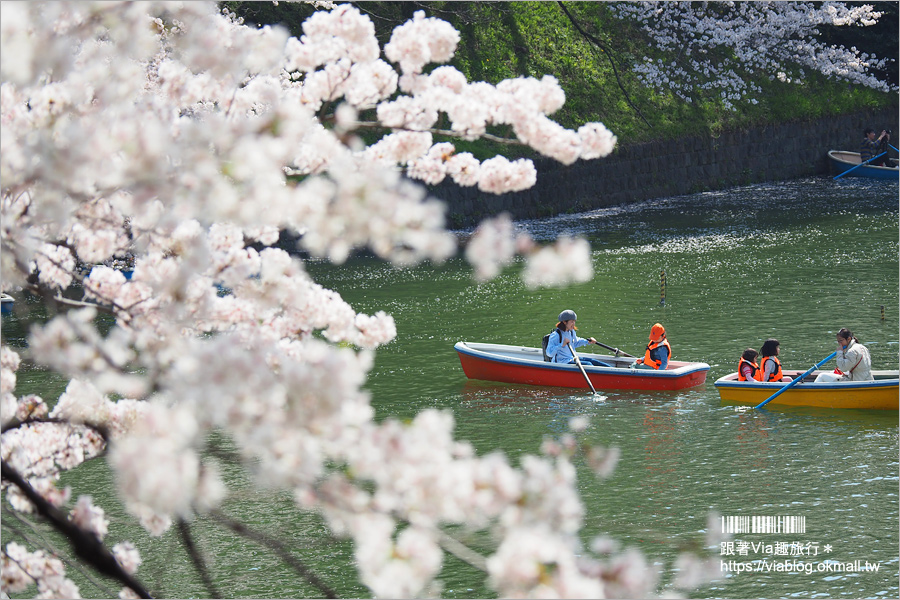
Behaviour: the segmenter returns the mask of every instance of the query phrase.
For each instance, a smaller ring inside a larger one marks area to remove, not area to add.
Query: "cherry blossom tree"
[[[109,527],[102,497],[60,486],[59,474],[93,460],[106,460],[128,511],[154,537],[176,526],[211,596],[219,595],[189,532],[192,518],[204,513],[232,532],[269,545],[324,597],[336,595],[331,586],[266,535],[233,521],[219,509],[230,491],[203,443],[213,431],[227,436],[263,486],[292,492],[299,511],[317,511],[336,535],[353,539],[358,577],[375,595],[395,597],[437,594],[445,553],[450,552],[483,571],[487,583],[501,596],[645,596],[656,591],[656,575],[639,553],[611,554],[606,539],[584,548],[579,535],[584,511],[576,490],[574,459],[581,457],[603,477],[616,465],[616,449],[584,447],[576,438],[584,423],[514,464],[502,453],[477,454],[470,444],[454,439],[452,413],[426,409],[408,424],[393,419],[377,422],[363,386],[375,349],[397,335],[390,314],[360,315],[337,294],[313,282],[300,258],[277,245],[282,231],[298,237],[301,250],[339,265],[361,247],[399,265],[442,261],[456,252],[457,241],[444,227],[444,207],[415,182],[454,181],[492,194],[524,189],[536,182],[532,161],[497,157],[481,161],[433,135],[476,139],[503,125],[523,144],[564,163],[609,155],[617,140],[600,122],[569,131],[549,118],[566,98],[553,76],[473,83],[448,64],[460,36],[448,23],[418,12],[380,48],[371,21],[351,6],[322,3],[295,39],[279,28],[250,28],[210,3],[5,2],[1,5],[2,289],[35,293],[52,308],[52,318],[31,331],[26,358],[67,378],[68,384],[59,399],[15,394],[20,354],[2,346],[2,483],[7,504],[22,519],[44,520],[68,539],[77,560],[120,583],[122,598],[151,596],[140,578],[141,550],[128,542],[105,547]],[[565,239],[542,249],[500,216],[477,229],[467,252],[477,278],[488,278],[523,253],[528,286],[558,285],[591,279],[590,249],[584,240]],[[82,594],[52,550],[11,541],[2,548],[3,594],[36,589],[41,597],[77,598]],[[707,563],[690,552],[682,555],[675,587],[691,587]],[[448,532],[459,528],[490,532],[496,544],[489,550],[468,548]],[[100,313],[115,321],[111,329],[97,327]],[[62,293],[74,285],[85,295],[78,300]],[[446,132],[434,129],[442,114],[450,124]]]
[[[849,7],[842,2],[727,2],[648,1],[609,3],[615,17],[639,24],[648,44],[657,51],[657,57],[645,56],[632,68],[644,85],[673,93],[689,103],[697,96],[717,96],[726,108],[735,110],[741,102],[757,103],[762,90],[753,80],[766,77],[784,82],[803,83],[810,73],[817,72],[829,77],[887,92],[892,88],[872,73],[884,67],[891,58],[873,56],[855,49],[821,43],[816,37],[822,26],[861,27],[874,25],[882,15],[876,4]]]

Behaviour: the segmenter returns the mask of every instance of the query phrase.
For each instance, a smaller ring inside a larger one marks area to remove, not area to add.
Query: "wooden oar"
[[[577,355],[577,351],[576,353],[573,347],[572,353],[574,357],[575,361],[584,377],[588,385],[594,394],[597,393],[588,376],[580,360]]]
[[[634,356],[629,354],[614,347],[609,346],[599,342],[596,342],[597,345],[609,350],[614,351],[618,357],[621,353],[621,355],[627,357],[635,358]]]
[[[836,351],[817,363],[807,371],[794,379],[774,394],[758,405],[753,408],[759,409],[779,395],[800,382],[823,364],[835,357],[837,352]]]
[[[886,154],[886,152],[882,152],[882,153],[869,159],[866,161],[854,166],[842,173],[838,175],[833,178],[835,180],[860,167],[865,165],[874,160]]]

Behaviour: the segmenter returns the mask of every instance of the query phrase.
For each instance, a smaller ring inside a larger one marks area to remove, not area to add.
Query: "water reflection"
[[[651,498],[654,494],[678,488],[679,478],[673,474],[679,472],[678,465],[684,460],[681,455],[683,448],[678,439],[678,423],[680,416],[672,405],[651,409],[644,409],[641,424],[641,432],[639,436],[643,443],[643,457],[644,467],[647,471],[644,487]]]

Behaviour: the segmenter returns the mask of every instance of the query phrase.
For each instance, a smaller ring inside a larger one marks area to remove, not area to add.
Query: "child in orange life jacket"
[[[756,362],[758,352],[752,348],[748,348],[743,352],[739,362],[738,373],[738,381],[762,381],[762,374]]]
[[[785,379],[783,375],[782,366],[777,356],[779,353],[780,343],[777,339],[771,338],[766,340],[761,348],[760,353],[762,357],[759,367],[761,376],[759,381],[770,382],[780,382]],[[786,378],[787,382],[792,379]]]
[[[649,342],[646,348],[644,357],[640,358],[635,361],[635,366],[642,366],[646,368],[661,369],[666,369],[671,355],[671,348],[667,339],[664,327],[659,322],[652,326],[649,337]]]

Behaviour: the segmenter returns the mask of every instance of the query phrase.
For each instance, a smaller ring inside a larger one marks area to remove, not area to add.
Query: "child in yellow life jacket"
[[[755,361],[758,355],[757,351],[751,348],[747,348],[743,353],[739,362],[738,373],[738,381],[762,381],[762,374],[758,365]]]

